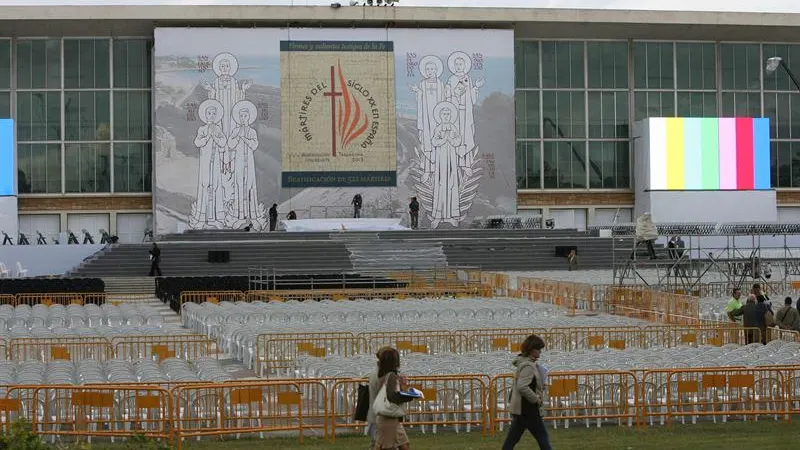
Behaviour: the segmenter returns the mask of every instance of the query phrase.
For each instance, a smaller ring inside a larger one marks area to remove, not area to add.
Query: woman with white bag
[[[406,414],[402,406],[415,398],[400,393],[407,390],[407,377],[398,374],[400,363],[399,352],[394,348],[385,348],[379,355],[378,369],[379,385],[379,390],[375,398],[372,408],[376,416],[376,437],[375,450],[392,450],[396,449],[409,450],[409,442],[400,419]]]

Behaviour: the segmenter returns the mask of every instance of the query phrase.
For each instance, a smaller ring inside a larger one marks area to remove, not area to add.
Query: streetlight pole
[[[778,67],[782,67],[786,72],[789,76],[798,91],[800,91],[800,82],[797,77],[796,77],[782,58],[778,56],[768,58],[766,65],[766,73],[771,74],[777,71]]]

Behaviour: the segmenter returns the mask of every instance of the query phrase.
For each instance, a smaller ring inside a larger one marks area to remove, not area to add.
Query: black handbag
[[[355,410],[353,417],[354,421],[367,421],[367,416],[370,408],[369,399],[370,401],[369,385],[358,385],[357,400]]]

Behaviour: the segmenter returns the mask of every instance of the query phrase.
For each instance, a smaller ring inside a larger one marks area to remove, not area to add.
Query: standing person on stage
[[[351,203],[353,206],[354,213],[353,214],[353,218],[360,218],[361,216],[361,210],[363,202],[362,199],[361,194],[356,194],[353,198]]]
[[[269,215],[269,229],[271,232],[276,230],[276,229],[278,214],[277,204],[275,202],[268,211]]]
[[[409,211],[411,222],[411,229],[418,229],[418,219],[419,215],[420,205],[416,197],[412,197],[412,199],[409,205]]]
[[[162,276],[161,268],[159,267],[160,263],[160,257],[161,253],[160,249],[154,241],[152,248],[149,252],[151,261],[151,266],[149,276]]]
[[[502,450],[513,450],[527,429],[536,440],[541,450],[551,450],[548,434],[543,419],[544,388],[546,381],[546,371],[537,362],[545,345],[543,340],[536,335],[529,335],[522,344],[520,354],[514,359],[513,364],[516,368],[511,393],[510,405],[512,420]]]

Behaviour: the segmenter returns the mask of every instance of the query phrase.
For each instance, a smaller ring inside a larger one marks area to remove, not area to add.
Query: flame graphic
[[[337,61],[339,83],[342,91],[342,98],[338,103],[337,111],[339,144],[342,149],[347,148],[350,143],[365,133],[369,125],[369,120],[367,114],[361,112],[361,105],[355,97],[347,88],[347,81],[344,76],[342,71],[341,64]]]

